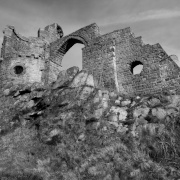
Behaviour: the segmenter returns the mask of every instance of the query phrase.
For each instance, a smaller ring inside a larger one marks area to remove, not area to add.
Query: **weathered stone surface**
[[[125,121],[127,116],[127,112],[125,108],[115,107],[117,106],[112,106],[110,110],[110,121]]]
[[[95,103],[99,103],[102,99],[102,91],[100,90],[98,90],[94,98],[93,102]]]
[[[152,111],[152,115],[156,117],[160,120],[164,119],[166,117],[167,113],[163,108],[153,108]]]
[[[174,107],[173,108],[169,107],[171,108],[167,108],[166,111],[167,115],[171,116],[175,116],[175,118],[178,114],[178,109]]]
[[[126,106],[130,104],[132,102],[129,100],[125,100],[121,102],[121,106]]]
[[[121,103],[121,101],[117,99],[115,102],[116,105],[120,105]]]
[[[96,119],[100,119],[102,116],[104,111],[103,108],[98,108],[100,109],[95,109],[94,112],[93,117]]]
[[[116,99],[118,95],[116,95],[118,94],[114,92],[110,92],[109,95],[111,99]]]
[[[88,74],[86,71],[80,71],[74,78],[70,86],[71,87],[77,87],[85,85],[88,86],[93,86],[94,88],[94,83],[93,76]]]
[[[4,35],[3,44],[1,52],[2,58],[0,65],[0,73],[1,79],[0,84],[1,88],[7,86],[6,90],[12,86],[22,84],[33,83],[37,82],[47,86],[56,81],[58,76],[58,81],[53,84],[53,88],[61,87],[65,81],[73,75],[77,73],[78,69],[74,67],[71,69],[63,71],[61,66],[63,58],[66,53],[74,44],[79,43],[85,44],[82,50],[83,64],[83,69],[92,74],[87,77],[87,85],[101,87],[108,90],[117,92],[131,96],[149,94],[151,95],[163,92],[168,91],[174,94],[179,91],[180,87],[180,68],[173,60],[173,56],[168,56],[159,43],[154,45],[143,44],[141,37],[135,37],[132,33],[130,28],[120,29],[104,35],[100,35],[99,27],[94,23],[80,29],[68,35],[63,37],[63,33],[62,29],[58,24],[54,23],[38,31],[38,37],[34,37],[26,38],[17,33],[13,26],[8,26],[4,31]],[[144,66],[140,74],[133,74],[133,68],[140,64]],[[73,86],[78,86],[76,79]],[[4,92],[7,94],[7,90]]]
[[[60,72],[58,75],[57,79],[53,85],[52,89],[53,88],[54,89],[58,88],[62,86],[67,86],[70,81],[71,83],[71,81],[74,77],[79,71],[79,68],[77,67],[72,67],[68,69]]]
[[[134,110],[133,115],[134,118],[147,117],[148,113],[149,113],[150,109],[149,107],[140,107],[142,106],[138,107]]]
[[[0,118],[0,145],[1,158],[0,165],[0,178],[5,177],[14,177],[27,179],[34,178],[42,180],[73,179],[78,180],[83,178],[88,179],[122,179],[135,177],[140,178],[134,172],[134,164],[139,164],[139,162],[151,161],[150,172],[157,163],[149,154],[144,158],[147,149],[153,151],[149,145],[154,146],[151,142],[162,144],[158,140],[151,138],[158,137],[172,128],[170,125],[176,122],[176,127],[173,131],[172,135],[176,132],[178,127],[179,105],[178,96],[165,96],[158,99],[146,97],[132,98],[113,96],[106,90],[97,89],[93,86],[92,79],[87,82],[89,75],[87,72],[81,71],[65,82],[66,86],[57,87],[40,88],[36,88],[29,86],[17,86],[11,89],[10,94],[1,96],[0,107],[1,105]],[[148,169],[141,169],[141,174],[144,179],[148,179],[150,174],[142,175],[148,171]],[[128,173],[124,174],[121,168],[126,167]],[[161,170],[166,168],[161,164]],[[157,173],[156,166],[153,171]],[[120,102],[118,105],[116,99]],[[133,162],[131,166],[130,161]],[[168,126],[166,127],[166,121]]]
[[[169,102],[169,103],[168,107],[180,107],[180,95],[171,95],[173,96],[168,96],[167,99]]]
[[[160,100],[156,98],[153,98],[148,101],[148,102],[151,107],[153,107],[161,104]]]
[[[90,95],[93,91],[95,89],[92,87],[86,86],[85,85],[82,89],[80,96],[81,101],[82,100],[86,100]]]
[[[117,131],[118,133],[125,134],[128,130],[127,125],[123,126],[121,122],[118,126]]]
[[[26,108],[33,108],[31,107],[35,106],[35,104],[33,100],[31,100],[26,104]]]

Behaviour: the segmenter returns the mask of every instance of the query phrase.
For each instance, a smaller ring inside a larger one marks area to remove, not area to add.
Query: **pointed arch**
[[[91,43],[91,41],[100,35],[99,28],[95,23],[94,23],[90,25],[80,29],[71,34],[68,35],[64,37],[59,39],[56,41],[52,43],[51,42],[50,49],[50,61],[51,61],[59,65],[61,65],[61,64],[63,57],[66,53],[73,45],[77,43],[84,44],[85,48],[86,47]]]

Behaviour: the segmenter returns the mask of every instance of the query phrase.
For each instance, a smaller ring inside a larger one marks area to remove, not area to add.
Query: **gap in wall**
[[[143,64],[139,61],[134,61],[133,63],[132,61],[131,68],[131,72],[134,76],[136,74],[140,74],[142,72],[143,68]]]
[[[62,62],[62,70],[65,70],[73,66],[75,66],[79,67],[80,71],[82,68],[82,48],[85,46],[82,44],[78,44],[78,43],[74,45],[67,51],[67,52],[64,56]]]

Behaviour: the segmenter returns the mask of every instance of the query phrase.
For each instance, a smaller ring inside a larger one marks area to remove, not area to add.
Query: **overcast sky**
[[[2,31],[6,25],[13,25],[19,33],[25,36],[37,36],[37,30],[55,22],[61,26],[65,35],[66,35],[80,28],[90,24],[96,22],[100,28],[102,34],[110,32],[117,29],[121,29],[126,27],[130,27],[136,36],[142,36],[144,43],[154,44],[159,42],[169,55],[176,54],[180,58],[180,0],[0,0],[0,31]],[[81,54],[80,49],[84,46],[80,45],[74,45],[69,51],[64,59],[63,64],[66,67],[74,65],[77,65],[81,67]],[[0,40],[2,43],[3,32],[0,35]]]

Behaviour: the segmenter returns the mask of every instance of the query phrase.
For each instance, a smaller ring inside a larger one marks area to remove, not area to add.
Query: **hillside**
[[[93,76],[84,71],[79,71],[77,67],[73,67],[60,73],[56,82],[45,88],[45,87],[38,83],[12,86],[10,83],[4,88],[0,103],[1,108],[0,113],[1,118],[0,123],[0,179],[5,180],[102,180],[180,180],[180,95],[168,91],[161,94],[145,96],[130,97],[98,88],[93,80]]]

